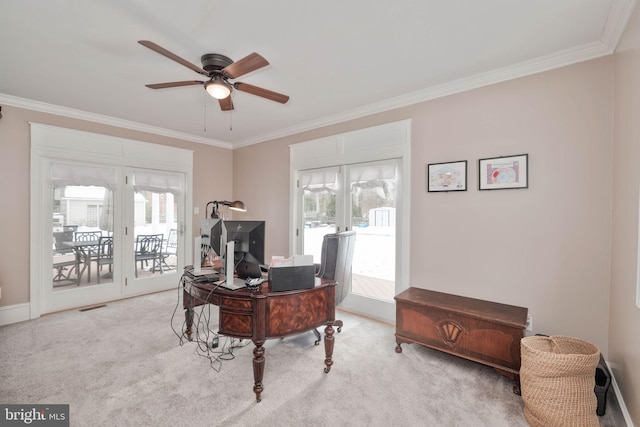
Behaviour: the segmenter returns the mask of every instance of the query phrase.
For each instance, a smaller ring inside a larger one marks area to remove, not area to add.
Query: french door
[[[121,293],[120,285],[123,269],[118,261],[120,257],[122,216],[113,207],[119,207],[122,190],[119,186],[121,170],[116,166],[80,163],[61,159],[44,159],[42,163],[43,178],[42,182],[43,208],[39,213],[42,223],[48,220],[49,232],[40,244],[41,253],[49,255],[42,264],[42,292],[44,312],[59,310],[117,298]]]
[[[176,287],[185,263],[191,256],[190,247],[184,243],[190,238],[191,223],[185,207],[191,200],[186,190],[191,178],[191,151],[43,125],[32,124],[31,195],[31,287],[31,318],[50,312],[94,304],[140,294]]]
[[[352,283],[347,285],[349,292],[343,303],[343,307],[378,318],[388,318],[394,312],[393,297],[397,294],[396,283],[397,278],[396,259],[398,194],[401,182],[399,178],[401,163],[398,159],[386,160],[299,171],[298,204],[301,208],[299,223],[303,225],[301,236],[303,252],[314,256],[314,262],[319,263],[323,236],[330,233],[349,230],[356,231],[355,247],[352,264]]]
[[[185,178],[184,174],[159,171],[137,168],[127,168],[127,189],[126,224],[124,232],[125,249],[124,253],[126,270],[125,295],[132,295],[174,287],[178,281],[184,266],[184,252]]]
[[[321,248],[321,235],[335,231],[352,230],[356,232],[356,244],[352,263],[353,279],[349,293],[342,303],[343,308],[388,322],[395,323],[395,305],[392,296],[408,288],[410,203],[411,147],[411,120],[403,120],[290,145],[291,182],[290,193],[291,206],[290,215],[291,228],[290,241],[291,254],[314,253],[318,261]]]

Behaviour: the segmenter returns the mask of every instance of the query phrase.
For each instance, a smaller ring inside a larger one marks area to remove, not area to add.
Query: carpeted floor
[[[512,393],[513,383],[490,368],[416,345],[403,345],[403,354],[395,353],[394,327],[342,312],[337,313],[345,325],[341,333],[335,335],[334,366],[329,374],[324,374],[324,345],[314,346],[312,332],[266,343],[266,363],[262,401],[257,403],[253,392],[252,343],[235,341],[232,355],[221,353],[232,344],[230,339],[220,337],[219,347],[210,351],[211,360],[206,357],[207,345],[181,341],[171,328],[181,332],[183,315],[177,290],[116,302],[88,311],[67,311],[0,328],[0,402],[27,404],[70,404],[71,426],[259,426],[347,426],[358,425],[381,426],[526,426],[521,398]],[[211,318],[211,329],[216,330],[217,307],[206,306],[202,312],[199,307],[195,313]],[[606,416],[599,418],[603,426],[615,426],[613,409],[608,407]]]

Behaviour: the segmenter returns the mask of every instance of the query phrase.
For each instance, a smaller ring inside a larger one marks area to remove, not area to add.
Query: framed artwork
[[[467,191],[467,161],[460,161],[443,163],[427,164],[427,188],[428,192],[439,192],[462,191]]]
[[[506,156],[482,159],[479,160],[479,190],[511,189],[528,188],[528,154],[520,154],[522,155]]]

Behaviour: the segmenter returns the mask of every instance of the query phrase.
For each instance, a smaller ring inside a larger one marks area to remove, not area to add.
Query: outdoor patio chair
[[[72,279],[71,275],[74,270],[76,270],[77,262],[75,258],[70,258],[70,255],[73,254],[73,247],[63,244],[66,242],[73,242],[73,231],[62,231],[60,232],[53,232],[53,241],[54,245],[53,254],[53,262],[52,266],[54,270],[53,280],[54,286],[68,283],[60,283],[62,282],[77,281],[77,279]]]
[[[113,239],[112,235],[107,237],[100,237],[99,242],[98,249],[98,253],[96,259],[96,265],[97,283],[100,284],[101,278],[101,271],[103,265],[108,265],[109,269],[109,274],[112,274],[113,270]]]
[[[164,244],[162,255],[162,262],[165,270],[175,269],[177,265],[170,265],[166,262],[169,257],[177,257],[177,244],[178,246],[177,237],[177,229],[171,229],[169,232],[168,237]]]
[[[136,237],[135,256],[136,266],[135,273],[135,277],[138,278],[138,268],[137,263],[140,262],[140,269],[142,269],[149,264],[150,260],[152,264],[151,271],[155,272],[157,267],[159,269],[161,274],[163,274],[162,249],[163,234],[156,234],[152,235],[139,235]]]
[[[65,243],[72,242],[74,239],[74,231],[59,231],[57,232],[53,232],[54,244],[56,254],[66,254],[73,253],[73,249],[69,245],[65,246]]]
[[[78,274],[78,283],[79,285],[85,269],[87,272],[87,282],[91,282],[91,263],[97,259],[99,241],[102,236],[102,231],[87,231],[83,232],[74,232],[74,243],[73,248],[76,253],[78,264],[83,263],[84,265]]]
[[[70,281],[73,282],[77,282],[77,279],[71,278],[71,275],[74,270],[76,270],[76,259],[69,259],[63,255],[58,254],[54,253],[52,266],[55,271],[54,275],[52,280],[55,286],[61,282],[66,282]],[[61,283],[66,284],[68,283]]]

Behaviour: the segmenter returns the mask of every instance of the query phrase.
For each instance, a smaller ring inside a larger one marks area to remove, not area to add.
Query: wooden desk
[[[263,346],[266,339],[278,338],[313,330],[324,325],[325,339],[325,373],[329,372],[333,363],[332,358],[334,343],[334,331],[336,298],[335,293],[335,282],[317,279],[316,288],[284,292],[270,292],[269,282],[264,282],[259,290],[251,292],[247,288],[231,291],[208,282],[195,281],[192,275],[185,273],[183,284],[183,305],[185,312],[187,336],[191,341],[194,307],[208,303],[219,306],[219,333],[226,336],[252,340],[255,346],[253,352],[254,390],[256,399],[260,403],[263,389],[263,379],[265,360],[265,350]]]
[[[416,343],[493,367],[502,374],[516,381],[514,392],[519,394],[520,344],[524,332],[528,312],[527,308],[519,307],[443,293],[412,287],[396,296],[396,352],[402,352],[401,343]]]

